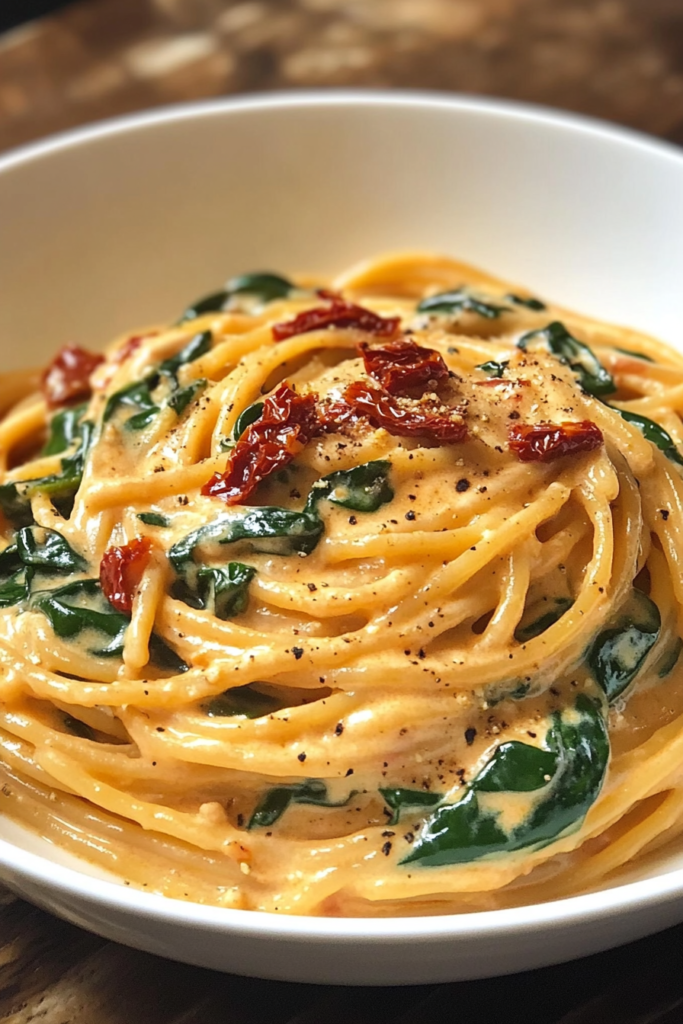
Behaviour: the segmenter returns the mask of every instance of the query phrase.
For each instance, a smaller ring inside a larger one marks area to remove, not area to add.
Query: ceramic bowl
[[[0,340],[4,369],[40,364],[59,346],[70,341],[93,347],[138,324],[176,318],[189,300],[210,291],[235,272],[261,267],[333,273],[364,257],[395,249],[431,250],[460,257],[571,307],[644,330],[683,346],[683,153],[658,142],[580,118],[507,103],[421,95],[327,92],[202,103],[125,118],[66,134],[0,158]],[[440,982],[517,971],[567,959],[622,943],[683,920],[683,850],[660,854],[600,892],[536,906],[466,915],[370,920],[301,918],[206,907],[133,891],[61,852],[44,840],[0,818],[0,877],[23,896],[77,924],[115,940],[179,960],[260,977],[344,984],[404,984]]]

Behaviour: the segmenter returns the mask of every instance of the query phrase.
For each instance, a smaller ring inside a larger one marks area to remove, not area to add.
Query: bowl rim
[[[225,931],[248,938],[283,939],[303,943],[318,939],[334,940],[341,944],[375,945],[389,941],[404,944],[418,939],[435,941],[511,937],[537,927],[554,930],[593,922],[605,917],[632,915],[683,898],[683,867],[656,876],[568,898],[505,909],[452,914],[378,918],[327,918],[218,907],[169,898],[68,867],[0,838],[0,874],[9,885],[23,882],[121,913],[141,915],[163,924],[188,926],[205,932]],[[0,156],[0,174],[54,154],[114,136],[202,117],[310,107],[371,107],[456,111],[488,118],[501,118],[592,137],[642,152],[679,166],[683,174],[683,151],[673,143],[595,118],[514,100],[415,90],[307,89],[233,97],[225,97],[163,106],[74,128],[16,148]]]

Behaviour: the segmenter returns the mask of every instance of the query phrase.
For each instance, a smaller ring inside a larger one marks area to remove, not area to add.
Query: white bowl
[[[669,146],[583,119],[505,103],[425,96],[326,92],[206,103],[126,118],[52,139],[0,159],[0,329],[4,369],[38,363],[66,341],[95,346],[121,330],[178,315],[187,301],[209,291],[235,272],[256,268],[335,271],[362,257],[393,249],[429,249],[461,257],[582,311],[640,328],[683,346],[683,155]],[[633,939],[683,920],[683,853],[671,852],[633,870],[620,885],[593,894],[520,909],[429,918],[351,920],[298,918],[197,906],[131,890],[56,850],[44,840],[0,819],[0,877],[27,898],[92,931],[130,945],[204,966],[277,979],[355,984],[430,983],[510,972],[576,957]]]

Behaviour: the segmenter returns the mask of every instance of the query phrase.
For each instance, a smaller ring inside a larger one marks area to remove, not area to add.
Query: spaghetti
[[[2,812],[136,886],[177,898],[231,907],[299,914],[382,915],[459,912],[546,900],[604,884],[624,863],[678,835],[683,827],[683,690],[679,657],[683,643],[682,424],[683,356],[649,337],[577,316],[450,259],[408,254],[355,266],[328,286],[266,274],[245,275],[188,309],[177,324],[121,338],[100,358],[73,346],[61,351],[42,376],[12,374],[0,380],[0,775]]]

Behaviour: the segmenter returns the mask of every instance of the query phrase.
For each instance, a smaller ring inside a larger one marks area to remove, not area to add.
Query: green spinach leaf
[[[42,453],[45,456],[60,454],[68,449],[80,437],[80,422],[88,405],[83,404],[76,407],[68,407],[53,415],[50,422],[50,431],[48,439]]]
[[[658,448],[672,461],[683,466],[683,459],[673,439],[666,430],[657,423],[642,415],[611,406],[623,419],[637,427],[644,437]]]
[[[235,277],[228,282],[225,289],[202,298],[187,308],[182,316],[181,321],[194,319],[211,312],[219,312],[223,310],[231,297],[238,294],[250,294],[265,303],[280,298],[288,296],[295,286],[289,280],[276,274],[268,272],[256,272]]]
[[[169,376],[175,379],[180,368],[194,361],[204,355],[211,349],[213,341],[212,331],[204,331],[197,334],[175,355],[161,362],[158,368],[159,373]]]
[[[526,333],[517,343],[522,350],[528,350],[530,345],[541,344],[570,367],[576,375],[583,390],[597,398],[617,391],[616,385],[612,377],[599,361],[589,347],[572,336],[561,322],[555,320],[545,328]]]
[[[144,512],[136,514],[138,519],[147,525],[168,528],[171,524],[169,517],[153,512]]]
[[[587,662],[594,677],[611,703],[626,689],[635,678],[659,636],[661,624],[661,617],[657,605],[641,591],[634,589],[615,626],[601,632],[589,648],[587,654]]]
[[[510,293],[505,296],[505,299],[512,302],[517,305],[523,306],[534,311],[544,311],[547,307],[545,303],[538,299],[533,297],[523,297]]]
[[[421,301],[417,308],[418,312],[433,314],[445,314],[456,315],[466,311],[473,312],[486,319],[494,319],[499,317],[501,313],[509,311],[509,307],[480,299],[463,288],[435,295]]]
[[[509,361],[505,361],[499,362],[491,360],[478,365],[474,368],[481,370],[490,378],[502,378],[509,365]]]
[[[514,635],[518,643],[525,643],[538,636],[544,632],[559,620],[562,616],[572,605],[573,601],[568,598],[556,598],[554,602],[554,607],[550,608],[541,615],[529,623],[522,625],[520,623],[516,629]]]
[[[272,554],[287,555],[297,553],[308,554],[315,548],[324,530],[323,522],[316,513],[307,511],[296,512],[276,507],[265,507],[253,508],[249,512],[222,516],[190,533],[179,541],[170,549],[169,558],[177,574],[183,576],[191,565],[195,549],[202,548],[210,553],[219,554],[218,546],[230,544],[245,540],[253,550]]]
[[[255,690],[251,683],[244,686],[232,688],[213,698],[202,706],[209,717],[228,717],[241,716],[250,719],[264,717],[282,709],[284,704],[278,697]]]
[[[62,516],[68,517],[73,507],[73,500],[81,482],[85,461],[93,441],[93,424],[89,421],[83,421],[79,426],[80,444],[76,451],[61,460],[61,472],[40,478],[0,485],[0,509],[11,524],[17,529],[34,523],[30,501],[34,494],[43,494],[49,496]]]
[[[347,471],[338,471],[322,478],[313,484],[306,505],[306,512],[314,512],[319,500],[326,499],[337,505],[357,511],[366,512],[374,512],[394,498],[394,492],[390,484],[391,461],[378,460],[357,466]]]
[[[264,403],[257,401],[248,406],[238,417],[234,425],[233,436],[234,441],[238,441],[241,436],[250,425],[262,417]]]
[[[429,792],[422,790],[414,790],[402,788],[380,788],[379,792],[387,805],[394,813],[386,824],[395,825],[399,823],[402,810],[409,808],[426,808],[433,807],[443,799],[443,794]]]
[[[439,808],[428,818],[415,844],[401,863],[416,863],[428,867],[471,862],[482,857],[501,854],[527,848],[539,849],[580,826],[586,814],[599,795],[609,759],[609,739],[601,708],[586,695],[579,695],[573,709],[553,714],[544,749],[521,744],[503,744],[471,784],[462,800]],[[528,792],[533,794],[528,811],[521,822],[511,829],[506,829],[497,813],[486,806],[486,793]]]
[[[256,827],[269,827],[276,822],[291,804],[307,804],[326,807],[336,807],[345,806],[354,794],[352,793],[342,801],[329,801],[326,784],[320,780],[311,779],[301,783],[280,786],[270,789],[258,803],[246,827],[251,830]]]

